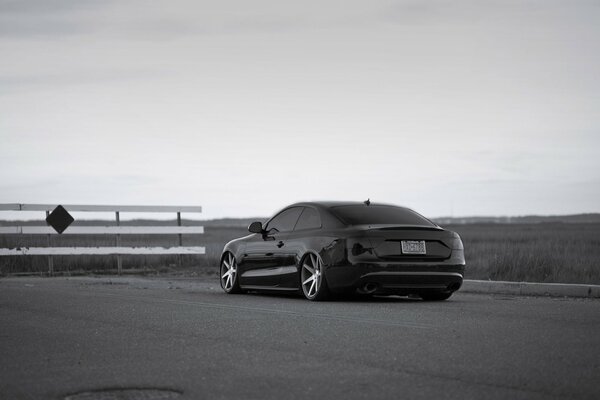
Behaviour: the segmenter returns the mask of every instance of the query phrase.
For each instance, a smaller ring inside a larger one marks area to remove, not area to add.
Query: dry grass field
[[[459,233],[464,240],[467,263],[466,278],[517,281],[579,283],[589,283],[600,284],[600,223],[543,223],[521,224],[487,224],[448,225],[444,226]],[[248,234],[243,226],[221,226],[206,223],[204,235],[184,236],[183,245],[202,245],[206,247],[206,256],[182,256],[182,266],[178,265],[178,256],[123,256],[123,263],[130,273],[200,275],[216,274],[219,256],[224,244],[231,239]],[[115,273],[116,258],[112,256],[54,256],[55,271],[60,274],[103,273]],[[10,274],[29,273],[43,274],[47,272],[47,258],[43,256],[28,256],[24,257],[0,257],[0,275]],[[115,246],[115,237],[108,235],[96,236],[56,235],[51,238],[52,246]],[[129,237],[123,235],[122,246],[177,246],[177,236],[150,235]],[[47,246],[47,237],[42,235],[0,235],[0,247]]]
[[[459,233],[463,239],[467,264],[466,279],[484,279],[514,281],[571,283],[587,283],[600,284],[600,223],[540,223],[536,224],[476,224],[445,226]]]

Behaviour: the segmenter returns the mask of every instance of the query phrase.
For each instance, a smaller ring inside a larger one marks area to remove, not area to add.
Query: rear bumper
[[[357,291],[361,293],[382,294],[410,294],[431,291],[453,292],[459,289],[462,284],[465,265],[450,265],[443,263],[408,264],[404,263],[362,263],[351,265],[330,267],[326,271],[326,278],[330,289],[334,292],[342,292]]]

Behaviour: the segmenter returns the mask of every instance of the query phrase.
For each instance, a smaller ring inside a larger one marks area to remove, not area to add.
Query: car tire
[[[330,294],[328,288],[323,269],[323,263],[321,258],[318,254],[312,253],[308,253],[303,258],[300,265],[300,287],[305,298],[312,301],[323,301],[328,299]]]
[[[425,301],[442,301],[446,300],[452,296],[453,292],[427,292],[423,293],[420,293],[419,296]]]
[[[221,286],[224,291],[229,294],[234,294],[243,293],[239,285],[239,280],[237,270],[237,264],[235,258],[232,253],[228,252],[223,255],[221,260],[220,271],[219,273]]]

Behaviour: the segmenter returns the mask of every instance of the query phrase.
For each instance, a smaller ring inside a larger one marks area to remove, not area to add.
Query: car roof
[[[358,206],[365,205],[365,202],[353,201],[308,201],[306,202],[298,202],[287,206],[275,213],[266,223],[267,223],[275,216],[287,209],[294,207],[311,207],[322,210],[324,212],[320,212],[322,226],[325,228],[345,227],[347,225],[331,212],[330,208],[341,206]],[[406,208],[390,204],[380,203],[370,203],[370,205],[388,206],[402,208]]]
[[[318,207],[327,208],[342,206],[360,205],[364,205],[364,202],[354,201],[310,201],[308,202],[299,202],[288,206],[285,208],[296,206],[314,206]],[[370,205],[379,205],[397,207],[403,208],[403,207],[391,204],[381,203],[375,203],[371,202]]]

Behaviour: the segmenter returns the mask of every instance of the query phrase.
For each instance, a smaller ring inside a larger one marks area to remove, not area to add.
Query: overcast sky
[[[267,215],[293,201],[320,199],[372,200],[407,205],[429,216],[558,214],[600,211],[600,1],[420,1],[250,1],[246,0],[212,1],[0,0],[0,203],[164,204],[205,206],[204,218]]]

